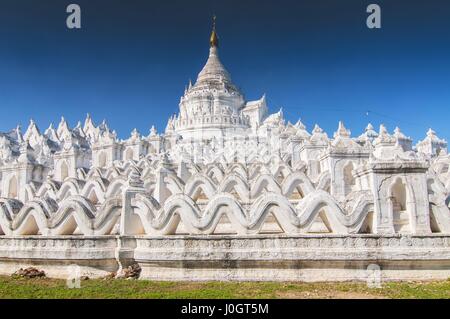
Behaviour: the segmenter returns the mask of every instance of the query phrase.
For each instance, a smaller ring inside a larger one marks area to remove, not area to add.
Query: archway
[[[64,162],[66,161],[62,162],[60,169],[60,174],[61,182],[63,182],[68,176],[69,175],[68,170],[68,166],[66,162]]]
[[[410,224],[410,218],[407,205],[408,200],[408,195],[407,191],[406,186],[403,182],[399,177],[392,186],[391,189],[391,200],[393,223],[394,229],[396,233],[408,233],[411,231]]]
[[[8,192],[8,198],[12,198],[16,199],[18,196],[18,181],[16,176],[15,175],[10,179],[9,183]]]
[[[134,158],[134,153],[132,148],[128,148],[125,155],[125,160],[128,161],[133,160]]]
[[[344,181],[344,190],[345,196],[346,196],[351,193],[354,189],[355,183],[355,179],[353,175],[354,166],[352,162],[348,162],[344,167],[343,173]]]
[[[106,165],[107,157],[105,152],[101,152],[99,155],[98,160],[98,164],[100,168],[104,168]]]

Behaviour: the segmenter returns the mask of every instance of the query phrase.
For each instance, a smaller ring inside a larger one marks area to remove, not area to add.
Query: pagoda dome
[[[241,96],[243,95],[240,91],[233,83],[230,75],[220,60],[218,51],[219,43],[218,37],[215,28],[215,17],[214,19],[213,30],[210,39],[210,47],[208,60],[198,76],[196,82],[192,88],[192,91],[211,91],[215,92],[220,91],[234,95]]]
[[[222,135],[226,129],[245,129],[249,127],[249,120],[240,113],[245,108],[246,102],[244,96],[240,91],[232,82],[230,75],[223,65],[219,58],[218,49],[219,40],[215,28],[215,19],[212,33],[209,41],[210,45],[209,56],[194,85],[189,85],[181,99],[180,104],[180,115],[174,122],[176,131],[184,137],[199,133],[203,134],[208,129],[208,135],[216,133]]]

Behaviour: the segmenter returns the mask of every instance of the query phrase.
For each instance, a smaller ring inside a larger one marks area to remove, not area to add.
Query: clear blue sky
[[[162,131],[169,116],[177,111],[179,99],[190,78],[194,80],[207,58],[211,16],[215,12],[218,17],[218,30],[221,42],[221,59],[248,99],[256,99],[266,92],[272,113],[283,107],[287,118],[293,122],[301,117],[310,130],[316,122],[330,134],[336,129],[339,120],[343,120],[355,135],[359,135],[369,121],[376,126],[384,122],[391,131],[397,126],[416,140],[423,138],[428,128],[433,127],[441,137],[450,139],[450,2],[446,0],[413,1],[315,0],[300,1],[296,0],[191,0],[126,1],[106,0],[1,0],[0,8],[0,131],[6,131],[20,123],[25,128],[32,117],[43,131],[50,122],[58,123],[62,114],[72,126],[89,112],[98,124],[104,117],[123,139],[135,127],[146,135],[152,123]],[[78,3],[82,9],[82,30],[68,30],[65,25],[65,7],[71,3]],[[366,8],[369,3],[379,3],[382,9],[382,30],[369,30],[366,26]],[[367,109],[377,113],[366,115]]]

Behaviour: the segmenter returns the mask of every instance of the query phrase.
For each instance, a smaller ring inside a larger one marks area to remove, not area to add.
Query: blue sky
[[[397,126],[416,141],[423,138],[428,128],[433,127],[441,137],[450,139],[449,114],[450,98],[450,3],[445,0],[414,1],[314,0],[303,1],[285,0],[202,0],[119,1],[115,0],[1,0],[0,8],[0,131],[6,131],[20,123],[25,128],[32,117],[43,131],[53,121],[56,125],[63,114],[72,126],[89,112],[97,123],[104,119],[125,139],[134,127],[146,135],[153,123],[161,131],[170,115],[177,112],[179,99],[189,79],[195,80],[207,57],[212,13],[218,15],[218,31],[221,42],[220,54],[223,62],[248,99],[257,99],[266,93],[272,113],[283,107],[286,118],[294,122],[300,117],[310,130],[316,122],[330,134],[335,131],[339,120],[343,120],[355,135],[359,135],[370,121],[376,126],[384,122],[391,131]],[[82,9],[82,30],[67,30],[65,7],[71,3],[78,3]],[[369,3],[378,3],[382,9],[382,30],[371,30],[366,27],[366,8]]]

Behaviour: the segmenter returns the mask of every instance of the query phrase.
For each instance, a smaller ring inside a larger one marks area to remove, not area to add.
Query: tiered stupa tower
[[[234,133],[243,134],[245,130],[250,127],[248,118],[241,112],[245,107],[246,104],[244,96],[236,86],[232,82],[230,75],[223,65],[219,58],[219,39],[216,30],[215,18],[214,17],[213,28],[209,42],[210,44],[209,56],[205,65],[199,74],[194,86],[190,83],[179,104],[180,112],[174,121],[174,128],[183,139],[208,139],[214,137],[224,137],[229,133]]]

